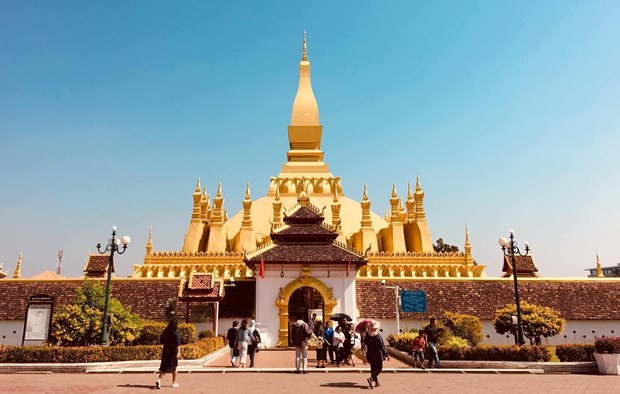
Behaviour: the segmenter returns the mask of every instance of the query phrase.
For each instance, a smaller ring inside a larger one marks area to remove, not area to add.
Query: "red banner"
[[[265,273],[264,268],[264,259],[261,259],[259,271],[259,276],[262,278],[264,278]]]

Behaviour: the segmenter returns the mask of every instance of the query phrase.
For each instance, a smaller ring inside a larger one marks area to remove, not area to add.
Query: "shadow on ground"
[[[369,389],[369,385],[362,385],[358,383],[348,382],[331,382],[333,383],[328,383],[320,385],[321,387],[338,388],[354,388],[365,389]]]

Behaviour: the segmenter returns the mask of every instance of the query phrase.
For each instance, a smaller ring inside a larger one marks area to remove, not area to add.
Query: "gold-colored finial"
[[[416,178],[416,192],[417,192],[421,191],[422,187],[421,189],[421,185],[418,175]]]
[[[307,45],[306,34],[306,30],[304,30],[303,38],[302,53],[302,61],[306,61],[308,60],[307,51]]]
[[[201,189],[200,178],[200,176],[197,181],[197,184],[195,189],[195,193],[200,193]]]
[[[152,254],[152,226],[150,226],[149,229],[148,237],[146,245],[146,254],[147,256]]]
[[[392,192],[392,198],[394,198],[398,197],[396,189],[395,183],[393,183]]]
[[[365,184],[364,182],[363,193],[362,199],[365,201],[369,200],[368,199],[367,188],[366,182]]]
[[[18,259],[15,270],[13,276],[14,280],[15,279],[21,278],[21,270],[22,256],[22,252],[20,252],[18,258]]]
[[[222,192],[221,183],[222,182],[218,183],[218,189],[216,195],[216,197],[221,198],[222,196]]]
[[[250,183],[248,182],[246,186],[246,191],[245,198],[246,200],[250,200],[251,198],[250,187]]]
[[[597,278],[601,278],[604,277],[604,276],[600,262],[598,252],[596,255],[596,276]]]

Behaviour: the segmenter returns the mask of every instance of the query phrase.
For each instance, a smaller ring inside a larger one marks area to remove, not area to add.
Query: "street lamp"
[[[97,249],[100,254],[110,252],[108,263],[106,292],[105,299],[103,319],[101,341],[101,345],[106,346],[109,344],[108,335],[108,320],[109,298],[111,283],[111,274],[113,269],[114,259],[114,253],[123,254],[130,242],[130,236],[124,236],[120,239],[116,238],[116,226],[112,226],[112,237],[102,252],[101,247],[101,243],[97,244]],[[118,249],[122,243],[122,250]]]
[[[519,294],[518,289],[517,269],[515,261],[515,255],[526,256],[529,254],[529,244],[526,240],[524,243],[525,249],[525,254],[521,253],[514,239],[514,230],[510,230],[509,240],[504,237],[500,238],[498,242],[502,248],[504,255],[511,257],[512,272],[514,280],[515,297],[517,313],[517,340],[519,345],[525,345],[525,338],[523,330],[521,315]]]
[[[396,316],[397,330],[397,334],[400,334],[400,318],[399,297],[399,287],[398,285],[394,286],[387,286],[385,280],[382,280],[381,283],[384,288],[394,290],[395,294]]]

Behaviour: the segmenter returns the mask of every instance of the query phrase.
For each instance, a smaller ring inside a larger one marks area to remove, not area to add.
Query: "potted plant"
[[[603,337],[601,338],[597,338],[595,342],[595,347],[596,353],[594,353],[600,374],[615,375],[620,375],[620,337]]]

